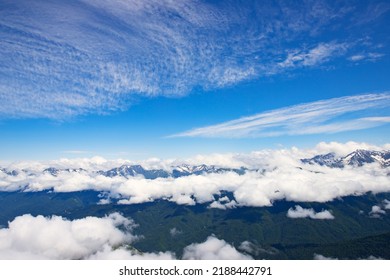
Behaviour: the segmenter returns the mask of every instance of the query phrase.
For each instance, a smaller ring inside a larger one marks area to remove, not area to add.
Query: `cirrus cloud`
[[[57,0],[51,1],[3,1],[0,13],[1,36],[0,47],[0,118],[43,118],[63,119],[82,114],[98,113],[103,114],[126,109],[136,96],[181,96],[189,94],[195,87],[207,90],[234,85],[243,81],[281,73],[304,67],[317,67],[341,57],[348,55],[347,50],[359,48],[354,42],[362,35],[358,32],[353,36],[349,28],[350,42],[346,42],[343,32],[347,25],[351,27],[368,23],[357,22],[358,14],[373,21],[382,15],[368,14],[370,10],[364,3],[362,12],[355,8],[359,1],[345,4],[332,1],[311,1],[292,4],[282,1],[262,2],[256,1],[225,1],[221,4],[198,0],[173,1],[139,0],[122,1],[118,0],[106,1],[78,0],[70,2]],[[331,34],[331,40],[325,41],[317,34]],[[384,8],[381,2],[374,6]],[[341,31],[339,36],[335,29]]]
[[[365,94],[335,98],[285,107],[270,111],[266,111],[258,114],[229,121],[219,124],[194,129],[169,136],[170,137],[210,137],[233,138],[256,137],[265,137],[285,135],[299,135],[329,133],[335,133],[347,131],[360,130],[379,126],[390,123],[390,117],[386,115],[384,116],[377,116],[378,112],[384,111],[390,107],[390,92],[384,92],[376,94]],[[359,113],[361,116],[348,116],[352,113]],[[362,113],[366,114],[369,113],[374,115],[362,117]]]

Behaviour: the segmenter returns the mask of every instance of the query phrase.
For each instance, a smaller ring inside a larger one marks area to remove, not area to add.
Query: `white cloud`
[[[209,206],[210,208],[214,208],[224,210],[227,208],[226,206],[217,201],[213,201]]]
[[[367,94],[335,98],[281,108],[234,120],[215,125],[193,129],[188,131],[172,135],[171,137],[227,137],[231,138],[254,137],[264,137],[286,135],[296,135],[328,133],[334,133],[346,131],[366,129],[382,125],[389,122],[389,116],[354,117],[348,116],[348,113],[361,112],[369,112],[372,114],[377,114],[377,112],[372,112],[373,109],[382,110],[390,108],[390,92],[384,92],[379,94]],[[337,118],[341,116],[347,116],[347,119],[342,121]]]
[[[112,203],[111,199],[109,198],[103,198],[99,200],[98,204],[100,205],[104,205]]]
[[[231,200],[226,196],[224,196],[215,201],[210,204],[209,207],[210,208],[222,209],[222,210],[234,208],[238,205],[237,204],[235,200]]]
[[[302,207],[298,205],[294,207],[296,209],[290,208],[287,213],[287,217],[292,218],[302,218],[321,219],[334,219],[334,216],[328,210],[324,210],[320,212],[316,213],[313,208],[308,209],[302,208]]]
[[[183,255],[183,259],[192,260],[248,260],[252,258],[245,254],[239,252],[232,246],[225,241],[219,239],[214,236],[209,236],[205,242],[201,243],[195,243],[188,246],[184,248]]]
[[[19,216],[9,223],[7,228],[0,229],[0,259],[84,259],[94,255],[101,251],[114,250],[113,247],[119,247],[124,244],[132,242],[137,238],[130,233],[133,226],[133,222],[116,213],[103,218],[89,217],[77,220],[70,221],[58,216],[48,218],[41,216],[34,217],[30,215]],[[125,227],[126,232],[119,230],[119,226]]]
[[[376,206],[372,206],[372,209],[370,213],[374,214],[376,213],[381,214],[385,214],[387,213],[383,210],[382,210],[380,206],[374,205]]]
[[[286,59],[282,62],[278,63],[278,66],[282,68],[307,67],[315,66],[329,60],[333,58],[341,55],[345,52],[348,47],[348,44],[330,43],[320,43],[315,47],[307,51],[295,51],[289,52]]]
[[[95,172],[99,170],[104,170],[108,163],[102,159],[91,159],[92,164],[88,164],[88,159],[42,163],[33,162],[10,164],[4,167],[9,170],[15,169],[20,173],[16,176],[12,176],[0,171],[0,191],[29,191],[52,190],[56,192],[66,192],[92,189],[104,193],[99,203],[115,202],[120,197],[120,204],[130,204],[148,202],[160,199],[164,199],[178,204],[191,205],[199,203],[210,203],[210,207],[223,209],[244,206],[271,206],[274,201],[285,199],[289,201],[302,202],[325,202],[349,195],[362,195],[368,192],[380,193],[390,191],[390,179],[387,168],[382,168],[376,163],[369,164],[359,167],[347,166],[343,169],[303,164],[299,159],[312,157],[320,153],[336,152],[343,156],[359,148],[373,148],[381,151],[390,145],[376,146],[365,143],[348,142],[344,144],[335,142],[330,143],[321,143],[312,149],[305,150],[294,148],[289,149],[256,151],[248,154],[216,154],[199,156],[186,160],[171,160],[159,162],[154,158],[151,165],[157,167],[168,166],[173,163],[182,162],[193,164],[198,164],[205,160],[210,164],[231,164],[235,167],[243,166],[249,169],[243,176],[232,172],[203,174],[177,178],[159,178],[155,180],[145,179],[141,176],[127,178],[123,177],[106,177]],[[41,172],[51,164],[69,168],[76,168],[70,164],[81,164],[92,168],[81,172],[59,172],[57,176]],[[233,198],[222,195],[225,191],[230,192]],[[123,162],[117,161],[118,167]]]
[[[377,53],[369,52],[367,56],[369,60],[376,60],[386,55],[382,53]]]
[[[137,260],[171,260],[176,258],[172,252],[140,252],[130,245],[139,237],[130,234],[134,225],[132,221],[125,218],[117,213],[102,218],[91,217],[70,221],[58,216],[49,217],[25,215],[17,217],[9,223],[8,228],[0,228],[0,259],[65,259],[118,260],[132,259]],[[183,259],[214,259],[218,260],[231,259],[235,260],[242,259],[252,259],[248,255],[238,252],[235,248],[224,241],[210,235],[204,243],[191,244],[183,249]],[[174,228],[170,234],[174,236],[182,232]]]
[[[0,229],[0,259],[43,259],[47,260],[52,259],[81,259],[122,260],[126,259],[145,260],[158,260],[175,259],[175,255],[171,252],[141,253],[129,245],[138,238],[131,233],[134,226],[133,222],[116,213],[102,218],[91,217],[70,221],[58,216],[49,217],[25,215],[17,217],[9,223],[8,227]]]
[[[178,228],[174,228],[170,229],[170,234],[173,238],[174,237],[178,235],[182,234],[182,231],[177,229]]]
[[[361,54],[353,55],[348,58],[351,61],[356,62],[364,60],[373,61],[375,61],[384,56],[384,54],[380,53],[375,53],[371,52],[366,54]]]
[[[238,248],[239,250],[247,253],[253,256],[257,256],[260,254],[264,254],[273,255],[277,253],[278,251],[278,250],[272,247],[265,249],[260,246],[248,241],[243,241]]]
[[[349,56],[349,60],[354,61],[359,61],[365,59],[365,56],[363,55],[354,55],[350,57]]]
[[[314,260],[337,260],[337,258],[327,257],[324,256],[320,254],[314,254]]]
[[[375,218],[380,218],[382,214],[383,215],[386,215],[386,211],[381,208],[380,206],[376,205],[374,205],[369,213],[370,217]]]
[[[382,215],[386,215],[386,210],[389,210],[390,208],[390,201],[386,199],[380,204],[382,205],[374,205],[369,213],[369,216],[373,218],[381,218]]]
[[[240,244],[239,248],[240,250],[250,254],[252,255],[256,252],[256,248],[254,244],[248,241],[244,241]]]
[[[322,142],[318,143],[314,149],[310,151],[312,155],[318,154],[335,153],[337,157],[341,157],[347,155],[352,152],[359,149],[370,150],[375,150],[377,151],[382,150],[386,150],[390,149],[390,145],[382,145],[384,146],[372,145],[373,144],[358,142],[350,141],[345,143],[335,142]]]
[[[329,42],[317,42],[312,33],[321,33],[329,28],[346,29],[345,23],[350,21],[352,26],[359,16],[332,3],[300,3],[296,4],[259,2],[245,6],[235,1],[221,4],[192,0],[179,1],[135,0],[92,1],[84,0],[70,3],[66,1],[38,1],[20,0],[9,4],[4,4],[0,13],[0,24],[4,26],[0,43],[0,114],[0,118],[37,117],[64,119],[83,114],[96,113],[105,114],[113,111],[126,109],[135,96],[180,96],[188,94],[195,88],[212,89],[230,86],[245,80],[283,72],[298,67],[319,65],[343,53],[350,44],[343,42],[345,36],[336,36]],[[293,44],[299,51],[293,52],[288,48]],[[287,57],[284,62],[280,62],[280,57]],[[275,18],[275,9],[280,16]]]
[[[58,216],[47,217],[39,216],[34,217],[29,214],[17,217],[4,228],[0,228],[0,259],[41,259],[45,260],[78,259],[101,260],[169,260],[177,259],[174,253],[169,252],[141,252],[130,245],[139,237],[132,235],[133,221],[127,219],[117,213],[102,218],[88,217],[71,221]],[[183,249],[183,259],[214,259],[218,260],[231,259],[252,259],[248,255],[238,252],[235,248],[224,241],[210,235],[204,243],[191,244]],[[174,235],[181,234],[179,230],[173,230]]]
[[[248,69],[232,68],[215,68],[210,71],[209,78],[212,83],[213,84],[222,87],[234,84],[241,81],[256,77],[257,74],[255,69],[252,67]]]

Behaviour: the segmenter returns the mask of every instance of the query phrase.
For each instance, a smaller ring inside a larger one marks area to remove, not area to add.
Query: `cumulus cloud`
[[[209,236],[205,242],[201,243],[195,243],[188,246],[184,248],[183,259],[192,260],[248,260],[252,258],[245,254],[239,252],[231,245],[222,240],[219,239],[214,236]]]
[[[384,205],[384,209],[386,209],[390,210],[390,201],[386,199],[383,201]]]
[[[381,208],[380,206],[376,205],[374,205],[369,213],[370,217],[375,218],[380,218],[382,214],[383,215],[386,215],[386,211]]]
[[[276,74],[302,67],[315,67],[344,54],[346,49],[354,48],[353,44],[346,42],[343,32],[334,32],[334,30],[347,29],[346,24],[353,28],[360,13],[341,4],[326,1],[319,3],[299,3],[252,1],[242,3],[235,1],[225,1],[221,3],[193,0],[178,1],[158,0],[141,1],[135,0],[124,1],[120,0],[104,1],[81,0],[70,2],[57,0],[51,1],[37,1],[19,0],[11,3],[5,2],[0,13],[1,35],[3,39],[0,43],[0,118],[39,117],[62,119],[82,114],[111,112],[126,109],[136,96],[180,96],[188,94],[197,86],[206,90],[233,85],[245,80]],[[332,41],[321,42],[314,34],[326,33],[332,31]],[[347,34],[354,42],[361,34],[353,36],[350,27]]]
[[[58,216],[48,217],[39,216],[35,217],[28,214],[16,218],[10,222],[7,228],[0,229],[0,259],[85,259],[96,255],[100,255],[104,252],[114,252],[114,248],[134,241],[136,237],[130,233],[134,225],[132,221],[125,218],[117,213],[101,218],[91,217],[70,221]],[[123,230],[117,229],[119,227],[125,228]]]
[[[378,111],[384,110],[390,107],[390,92],[384,92],[379,94],[365,94],[335,98],[291,106],[264,112],[215,125],[197,128],[170,136],[173,137],[235,137],[239,138],[244,137],[264,137],[284,135],[319,134],[320,133],[335,133],[345,131],[365,129],[382,125],[390,122],[389,116],[378,116]],[[361,117],[361,112],[373,114],[371,117]],[[358,116],[351,116],[347,114],[359,112]],[[344,121],[338,118],[344,116]]]
[[[237,206],[237,202],[235,200],[231,200],[226,196],[222,196],[224,197],[217,198],[219,199],[213,202],[209,205],[209,208],[213,208],[220,209],[224,210],[230,208],[234,208]]]
[[[287,213],[287,217],[295,219],[298,218],[302,218],[321,219],[334,219],[334,216],[328,210],[324,210],[316,213],[313,208],[308,209],[302,208],[302,207],[298,205],[294,207],[296,209],[290,208]]]
[[[177,229],[178,228],[173,227],[175,228],[170,229],[170,234],[173,238],[174,237],[178,235],[182,234],[182,231]]]
[[[133,242],[140,238],[132,234],[132,229],[136,226],[132,221],[117,213],[113,213],[103,218],[89,217],[73,220],[67,220],[59,216],[46,217],[40,216],[35,217],[28,214],[16,217],[13,221],[9,222],[8,227],[0,228],[0,259],[32,259],[55,260],[78,259],[101,260],[169,260],[177,259],[173,252],[141,252],[132,246]],[[240,253],[231,245],[213,236],[209,236],[205,242],[191,244],[183,249],[183,259],[214,259],[218,260],[231,259],[252,259],[248,255]],[[174,228],[170,230],[173,236],[182,232]]]
[[[273,201],[282,200],[301,202],[327,202],[337,198],[352,195],[362,195],[368,192],[380,193],[390,191],[390,179],[387,168],[383,168],[375,163],[367,164],[360,167],[348,166],[342,168],[331,168],[324,166],[303,164],[299,159],[311,157],[318,153],[333,151],[346,152],[356,148],[375,147],[364,143],[349,142],[344,144],[338,143],[321,143],[312,149],[304,150],[295,148],[287,149],[258,151],[247,154],[205,155],[189,159],[189,163],[200,163],[206,159],[211,165],[221,163],[225,157],[227,163],[236,167],[243,166],[248,169],[242,176],[234,172],[213,173],[187,176],[178,178],[169,177],[150,180],[140,176],[126,178],[121,176],[109,177],[104,176],[96,171],[103,169],[94,160],[91,169],[79,171],[61,171],[55,176],[41,170],[37,171],[37,166],[48,168],[48,163],[23,163],[11,164],[3,168],[11,170],[16,167],[17,175],[10,175],[0,170],[0,191],[34,191],[51,190],[55,192],[65,192],[87,190],[95,190],[103,193],[100,203],[111,203],[131,204],[147,202],[162,199],[185,205],[193,205],[197,203],[209,203],[209,207],[224,209],[245,206],[272,206]],[[153,166],[166,166],[179,160],[158,162],[153,159]],[[76,161],[67,161],[61,160],[59,164],[64,167],[75,168],[66,164],[76,163]],[[383,149],[389,145],[384,145],[376,150]],[[106,161],[102,160],[102,167],[106,165]]]

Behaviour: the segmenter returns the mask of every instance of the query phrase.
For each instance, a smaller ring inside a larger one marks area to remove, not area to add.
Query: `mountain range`
[[[108,177],[114,177],[119,176],[127,178],[131,177],[142,176],[146,179],[166,178],[171,177],[176,178],[193,175],[197,175],[215,173],[234,172],[242,176],[248,169],[244,167],[238,168],[227,168],[217,167],[213,165],[192,165],[185,164],[173,167],[171,171],[160,169],[146,169],[140,165],[124,165],[105,171],[104,170],[94,171],[96,173]],[[49,174],[53,176],[57,176],[61,173],[79,173],[88,172],[86,169],[80,168],[75,169],[71,168],[61,169],[53,167],[49,167],[41,171],[45,174]],[[9,176],[17,176],[21,172],[25,172],[34,175],[26,170],[9,170],[5,168],[0,168],[0,172],[7,174]],[[256,169],[251,171],[257,171]]]
[[[218,167],[214,165],[207,165],[203,164],[199,165],[193,165],[183,164],[178,166],[172,166],[171,170],[157,169],[146,169],[140,165],[124,165],[107,170],[93,171],[99,174],[108,177],[114,177],[119,176],[127,178],[131,177],[142,176],[146,179],[169,178],[169,177],[176,178],[193,175],[198,175],[216,173],[234,172],[240,175],[244,175],[247,171],[262,172],[264,171],[257,169],[249,169],[245,167],[235,168]],[[359,149],[343,157],[337,157],[335,153],[330,153],[319,155],[309,158],[301,159],[301,162],[305,164],[325,166],[333,168],[343,168],[346,166],[360,167],[366,164],[373,163],[377,163],[384,168],[390,167],[390,151],[377,151],[363,150]],[[58,176],[61,172],[76,173],[89,172],[83,168],[71,169],[73,168],[59,169],[54,167],[50,167],[43,170],[43,173],[51,174],[53,176]],[[7,174],[9,176],[16,176],[21,172],[29,172],[26,170],[9,170],[4,168],[0,168],[0,172]]]

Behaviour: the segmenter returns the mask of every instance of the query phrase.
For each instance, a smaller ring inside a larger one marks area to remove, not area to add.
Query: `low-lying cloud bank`
[[[206,156],[198,156],[185,161],[152,159],[142,162],[137,162],[145,168],[160,168],[167,170],[173,166],[181,163],[196,164],[204,164],[235,168],[244,167],[249,169],[243,175],[230,171],[219,173],[205,173],[176,178],[172,177],[152,179],[146,179],[141,175],[127,178],[121,176],[107,177],[96,171],[124,164],[124,161],[109,161],[99,158],[76,160],[63,160],[47,163],[14,163],[2,167],[7,169],[21,171],[16,175],[11,175],[0,170],[0,191],[35,191],[50,190],[56,192],[66,192],[88,190],[94,190],[108,194],[100,203],[136,204],[153,201],[159,199],[164,199],[178,204],[193,205],[200,203],[210,203],[210,207],[223,209],[244,206],[271,206],[273,201],[282,200],[301,202],[326,202],[341,197],[352,195],[362,195],[368,192],[380,193],[390,191],[390,170],[374,162],[360,166],[346,166],[342,168],[332,168],[325,166],[305,164],[299,159],[311,157],[315,155],[333,152],[338,155],[345,155],[359,148],[378,150],[388,149],[390,145],[379,147],[363,143],[348,142],[344,144],[340,143],[320,143],[314,149],[304,150],[295,148],[276,150],[266,150],[254,152],[247,154],[222,154]],[[76,169],[72,171],[60,172],[55,176],[42,170],[49,167]],[[225,196],[226,192],[232,193],[232,197]],[[318,217],[318,213],[313,216]]]
[[[132,242],[137,238],[130,233],[134,225],[132,221],[125,218],[119,214],[115,213],[103,218],[89,217],[72,221],[66,220],[59,216],[47,217],[40,216],[34,217],[28,214],[16,218],[8,224],[8,228],[0,229],[0,259],[84,259],[93,256],[98,253],[123,244]],[[119,230],[118,227],[123,227],[126,231]]]
[[[0,259],[116,259],[150,259],[154,260],[175,259],[175,255],[170,252],[151,252],[141,253],[130,245],[139,238],[132,234],[132,229],[136,226],[133,221],[128,219],[117,213],[102,218],[90,217],[71,221],[58,216],[49,217],[25,215],[17,217],[9,223],[7,228],[0,229]],[[184,248],[183,259],[252,259],[248,255],[240,253],[231,245],[213,236],[209,236],[203,243],[191,244]]]

